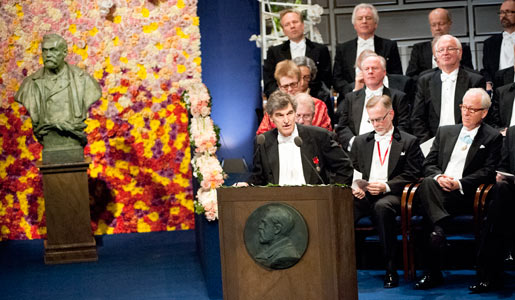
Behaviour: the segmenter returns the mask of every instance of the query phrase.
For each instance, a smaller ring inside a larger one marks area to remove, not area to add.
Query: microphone
[[[306,162],[307,160],[308,165],[315,171],[315,173],[323,184],[325,185],[325,183],[319,173],[313,165],[312,162],[301,152],[302,157]],[[301,137],[300,136],[296,136],[294,139],[294,142],[297,147],[301,148],[303,141]]]
[[[253,160],[252,159],[253,169],[254,167],[254,163],[257,155],[260,151],[261,145],[264,145],[266,139],[264,135],[265,134],[259,134],[256,138],[256,149],[254,149]]]

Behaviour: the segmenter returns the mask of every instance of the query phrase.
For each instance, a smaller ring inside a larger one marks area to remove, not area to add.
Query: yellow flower
[[[99,164],[98,164],[94,166],[93,167],[93,163],[91,166],[90,164],[90,176],[93,178],[97,178],[98,176],[98,174],[102,173],[103,169],[103,166]]]
[[[89,118],[85,120],[85,124],[87,125],[86,129],[84,130],[86,133],[90,133],[94,131],[94,129],[98,128],[100,127],[100,123],[98,120],[94,119],[91,119]]]
[[[136,65],[140,68],[139,69],[137,73],[138,78],[142,79],[142,80],[146,79],[147,75],[147,73],[144,65],[140,64],[138,64]]]
[[[77,24],[72,24],[70,25],[68,30],[73,34],[75,34],[77,30],[76,25]]]
[[[149,16],[149,10],[146,8],[142,8],[141,12],[143,17],[148,18]]]
[[[75,12],[77,20],[78,19],[82,16],[82,14],[80,10],[76,10]]]
[[[177,72],[181,74],[185,72],[186,71],[186,67],[184,65],[180,64],[178,65],[177,66]]]
[[[14,6],[16,6],[16,9],[18,17],[22,18],[24,15],[23,11],[23,7],[19,4],[18,3]]]
[[[141,233],[142,232],[150,232],[151,230],[151,228],[149,224],[145,223],[146,222],[142,219],[139,219],[138,222],[137,227],[137,231]]]
[[[197,16],[198,17],[193,17],[192,20],[192,25],[197,26],[199,26],[199,17]]]
[[[155,44],[155,46],[158,50],[162,50],[163,49],[163,45],[162,44],[158,42],[158,43]]]
[[[185,178],[180,174],[175,174],[173,181],[175,183],[184,188],[190,186],[190,180]]]
[[[184,152],[184,157],[180,165],[180,167],[179,171],[184,174],[187,174],[188,170],[189,172],[189,168],[191,161],[191,155],[190,146],[187,146]]]
[[[173,215],[178,215],[180,211],[180,207],[179,206],[175,206],[170,209],[170,214]]]
[[[92,27],[94,28],[89,31],[88,32],[90,36],[95,36],[99,31],[96,27]]]
[[[176,6],[178,7],[176,8],[183,9],[185,6],[184,1],[182,0],[178,0]]]
[[[187,199],[187,194],[183,192],[176,194],[176,198],[181,205],[186,208],[190,211],[193,211],[194,209],[193,201],[191,199]]]
[[[22,227],[28,239],[32,239],[32,235],[31,228],[30,224],[23,218],[21,218],[19,226]]]
[[[159,220],[159,214],[156,212],[152,212],[152,213],[148,215],[149,219],[154,222],[155,222]]]
[[[156,23],[154,22],[148,25],[143,26],[143,32],[146,33],[150,33],[158,29],[159,25]]]
[[[91,154],[96,155],[94,154],[105,153],[106,151],[106,149],[104,141],[100,140],[99,141],[95,141],[95,142],[91,144],[90,149]]]
[[[121,16],[115,16],[113,20],[113,23],[118,24],[122,23],[121,22]]]
[[[112,212],[114,217],[118,217],[120,216],[122,211],[123,211],[124,205],[123,203],[116,203],[112,202],[107,205],[107,210],[111,212],[111,214]]]
[[[193,59],[193,62],[199,66],[201,65],[201,57],[197,57]]]
[[[120,57],[120,61],[126,64],[128,63],[128,59],[125,57]]]
[[[135,202],[134,207],[135,209],[144,210],[149,210],[149,207],[142,201],[140,200]]]

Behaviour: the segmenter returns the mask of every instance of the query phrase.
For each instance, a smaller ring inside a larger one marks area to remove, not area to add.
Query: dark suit
[[[339,93],[343,95],[353,90],[349,87],[355,80],[355,64],[357,56],[357,45],[358,37],[342,44],[337,45],[333,71],[333,85],[335,90]],[[374,36],[374,48],[376,53],[386,59],[386,71],[390,74],[402,74],[402,67],[398,50],[397,43],[394,41],[376,36]]]
[[[493,81],[495,76],[495,72],[499,70],[500,56],[502,42],[503,38],[502,34],[495,34],[489,38],[484,41],[483,52],[483,68],[481,72],[485,78],[486,81]]]
[[[413,45],[413,49],[412,50],[408,67],[406,71],[406,75],[411,77],[415,77],[425,70],[432,69],[433,67],[432,63],[433,59],[432,54],[432,49],[431,45],[432,41],[425,41]],[[462,58],[460,62],[460,65],[473,69],[472,57],[470,47],[466,44],[462,44]]]
[[[505,128],[510,126],[515,96],[515,83],[511,83],[495,89],[495,94],[492,101],[492,105],[487,116],[486,121],[491,125],[498,128]]]
[[[459,180],[463,190],[463,194],[458,190],[447,192],[442,189],[434,177],[445,172],[449,162],[463,125],[459,124],[439,127],[430,151],[423,164],[425,177],[418,188],[416,196],[431,228],[436,225],[443,226],[446,218],[453,214],[467,212],[472,213],[473,200],[476,188],[481,184],[493,183],[495,179],[495,170],[499,158],[502,145],[502,137],[498,131],[486,124],[481,125],[469,149],[466,157],[462,176]],[[442,253],[437,244],[425,247],[427,251],[424,260],[428,269],[433,273],[440,270],[442,258]]]
[[[510,67],[503,69],[499,70],[495,73],[494,82],[493,80],[494,88],[494,89],[514,82],[514,67]]]
[[[515,193],[515,182],[508,180],[496,183],[490,192],[486,218],[483,220],[477,254],[478,276],[480,281],[502,281],[503,263],[506,248],[512,244],[514,223],[513,220],[513,211],[515,211],[515,203],[513,196]],[[515,126],[511,126],[507,131],[502,150],[501,161],[497,169],[500,171],[515,174]]]
[[[316,172],[312,160],[318,158],[320,170],[319,175],[323,178],[323,183],[327,184],[331,182],[350,185],[352,178],[353,171],[350,159],[344,151],[342,150],[334,139],[334,133],[321,128],[312,126],[305,126],[296,124],[299,136],[303,141],[300,148],[304,177],[307,184],[322,184]],[[261,145],[255,144],[255,157],[253,167],[253,173],[249,183],[256,185],[265,185],[269,183],[275,184],[279,184],[279,154],[277,137],[279,132],[276,128],[264,133],[265,139],[265,143]],[[332,174],[330,177],[329,172]]]
[[[400,213],[400,200],[403,189],[406,184],[415,181],[420,177],[423,159],[423,155],[421,151],[416,137],[394,128],[393,136],[388,161],[388,181],[386,182],[390,188],[390,192],[383,195],[373,196],[367,193],[364,199],[354,199],[354,219],[355,223],[361,218],[367,215],[372,215],[383,247],[384,255],[387,261],[387,265],[391,266],[395,256],[396,232],[396,226],[395,217]],[[375,144],[374,132],[370,132],[356,137],[351,152],[351,156],[354,168],[363,174],[363,179],[369,180]]]
[[[359,132],[363,110],[365,106],[366,88],[359,89],[360,90],[346,94],[344,100],[338,105],[337,114],[339,117],[339,122],[336,131],[338,139],[344,150],[345,148],[346,150],[352,137],[357,136]],[[406,101],[405,93],[384,87],[383,90],[383,95],[388,95],[392,100],[392,106],[395,113],[393,122],[395,126],[404,131],[409,131],[409,107]]]
[[[315,63],[318,71],[315,79],[310,83],[311,95],[315,97],[320,90],[322,81],[329,90],[332,82],[331,73],[331,58],[327,46],[313,42],[306,38],[306,49],[305,56],[311,58]],[[274,74],[277,63],[287,59],[291,59],[290,45],[290,41],[288,41],[276,46],[270,47],[267,52],[267,57],[263,65],[263,71],[264,91],[267,97],[277,89],[277,83],[274,77]]]
[[[411,123],[413,134],[419,138],[422,143],[434,136],[438,128],[440,120],[441,104],[441,98],[442,82],[440,76],[442,72],[439,68],[436,70],[425,74],[418,79],[417,85],[417,89],[411,117]],[[474,72],[466,70],[460,67],[457,78],[454,101],[454,115],[456,124],[461,123],[461,112],[458,105],[462,103],[463,97],[466,91],[471,88],[478,87],[485,88],[485,83],[484,78],[480,75]]]

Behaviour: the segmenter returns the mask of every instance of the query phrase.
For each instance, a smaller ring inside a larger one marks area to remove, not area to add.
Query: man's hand
[[[367,187],[368,190],[371,195],[378,195],[383,193],[386,192],[386,187],[385,183],[379,182],[369,182],[369,184]]]
[[[496,181],[499,182],[505,181],[506,179],[506,177],[504,175],[497,173],[496,177]]]
[[[359,71],[357,75],[356,73],[355,82],[355,87],[353,91],[356,91],[363,88],[365,83],[364,82],[364,77],[363,72]]]
[[[460,187],[459,182],[452,177],[451,177],[444,174],[437,178],[437,181],[442,189],[445,191],[450,192],[456,190],[458,190]]]
[[[237,182],[232,185],[234,187],[247,187],[250,185],[246,182]]]
[[[356,187],[352,189],[352,192],[353,196],[359,199],[363,199],[365,195],[365,192],[361,189],[362,188]]]

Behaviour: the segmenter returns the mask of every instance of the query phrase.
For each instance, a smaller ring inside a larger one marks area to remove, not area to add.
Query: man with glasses
[[[355,136],[370,132],[374,130],[373,125],[367,122],[368,116],[366,109],[366,103],[374,96],[388,95],[392,100],[392,105],[395,112],[393,120],[393,124],[401,130],[409,132],[409,106],[406,99],[406,94],[400,91],[393,89],[386,88],[383,84],[383,80],[386,75],[386,60],[380,56],[376,54],[367,57],[362,61],[361,66],[365,87],[353,92],[346,94],[344,100],[338,105],[337,114],[339,118],[339,122],[336,128],[338,139],[342,146],[346,151],[350,151]]]
[[[283,60],[277,64],[274,76],[276,79],[279,90],[294,96],[300,92],[307,92],[307,84],[304,84],[301,70],[292,60]],[[313,98],[315,105],[315,111],[311,125],[321,127],[331,131],[332,130],[331,121],[325,103],[318,99]],[[256,133],[256,134],[260,134],[272,129],[276,127],[275,126],[270,117],[266,112]],[[304,76],[309,75],[309,70],[305,70]],[[301,90],[301,88],[306,88],[306,90]]]
[[[435,136],[437,129],[441,126],[461,123],[461,112],[459,108],[463,96],[468,89],[475,87],[484,87],[485,83],[484,78],[475,72],[467,70],[460,66],[460,62],[462,55],[462,49],[460,41],[456,38],[450,35],[443,35],[435,43],[435,53],[439,69],[427,72],[418,79],[417,86],[417,91],[413,107],[411,119],[411,123],[413,134],[419,138],[421,143],[425,142]]]
[[[408,67],[406,71],[406,75],[412,77],[417,77],[422,72],[437,67],[437,64],[433,55],[432,50],[431,41],[427,41],[415,44],[414,43]],[[436,8],[429,13],[428,17],[431,33],[433,38],[448,34],[450,31],[452,23],[451,14],[447,9],[441,8]],[[463,47],[463,54],[461,60],[461,65],[473,69],[472,59],[470,47],[464,44]]]
[[[416,137],[394,127],[393,120],[395,114],[390,97],[382,95],[372,97],[366,104],[369,123],[373,126],[374,131],[356,137],[351,152],[351,158],[355,169],[363,174],[361,183],[353,185],[354,205],[354,222],[356,223],[363,217],[371,215],[378,232],[383,251],[386,273],[384,279],[384,288],[392,288],[398,286],[399,277],[396,271],[395,260],[396,233],[397,229],[395,218],[400,212],[401,195],[406,184],[417,180],[421,174],[423,156]]]
[[[499,11],[499,18],[504,31],[500,34],[496,34],[485,40],[483,51],[483,69],[481,71],[487,82],[486,90],[492,90],[493,86],[492,81],[494,80],[496,71],[510,67],[513,67],[514,63],[515,19],[515,0],[504,0]]]
[[[377,9],[373,5],[369,4],[361,3],[354,8],[352,15],[352,23],[356,32],[358,37],[337,46],[333,70],[333,85],[335,90],[342,96],[353,90],[351,86],[355,79],[356,73],[359,71],[353,66],[356,60],[362,51],[367,49],[372,51],[385,58],[387,63],[385,68],[388,74],[402,74],[402,68],[397,43],[391,40],[382,38],[375,35],[379,20]]]
[[[315,63],[318,70],[318,76],[312,79],[310,94],[316,98],[320,89],[324,88],[330,90],[332,81],[331,74],[331,58],[327,46],[314,42],[304,37],[304,21],[301,12],[291,9],[286,9],[280,12],[280,23],[283,31],[288,40],[279,45],[270,47],[267,52],[267,57],[263,65],[263,72],[264,92],[267,97],[279,87],[274,79],[274,73],[276,66],[280,61],[293,59],[299,56],[306,56],[312,59]]]
[[[441,264],[447,243],[445,232],[447,230],[449,217],[457,213],[472,211],[474,195],[477,188],[480,184],[486,184],[495,182],[495,170],[500,156],[502,144],[502,137],[497,130],[482,122],[486,116],[491,103],[489,95],[482,88],[472,88],[466,92],[460,105],[462,124],[439,127],[430,151],[423,164],[425,177],[418,188],[416,196],[424,213],[428,231],[428,238],[427,252],[422,260],[427,264],[424,276],[415,284],[415,289],[429,289],[440,285],[443,281],[441,270]]]

